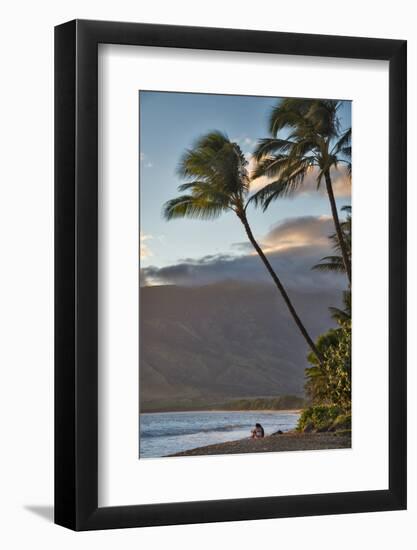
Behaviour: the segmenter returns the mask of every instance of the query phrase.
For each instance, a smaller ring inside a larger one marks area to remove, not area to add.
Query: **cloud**
[[[238,144],[240,147],[248,162],[252,156],[252,152],[255,148],[257,144],[258,140],[246,135],[237,137],[231,138],[231,141]]]
[[[326,249],[330,246],[328,236],[335,232],[332,217],[325,215],[320,216],[306,216],[291,218],[283,220],[272,226],[268,233],[259,241],[261,246],[265,253],[289,251],[298,248],[306,248],[313,247]],[[253,254],[253,248],[250,242],[235,243],[233,247],[241,251],[245,251]]]
[[[146,241],[153,239],[152,235],[148,235],[144,234],[141,230],[140,235],[140,255],[141,259],[147,258],[152,256],[153,255],[149,247],[146,243]]]
[[[258,140],[246,135],[242,135],[244,136],[234,137],[236,138],[231,138],[231,141],[240,145],[241,146],[246,146],[255,147],[258,141]]]
[[[326,288],[343,289],[347,285],[344,276],[316,271],[311,269],[322,257],[330,253],[330,240],[326,237],[333,232],[332,221],[326,216],[305,216],[305,217],[289,219],[274,225],[265,237],[260,240],[269,260],[286,287],[307,292]],[[211,255],[196,259],[183,259],[176,264],[160,268],[152,266],[143,269],[141,274],[146,284],[172,284],[190,286],[209,284],[227,280],[237,280],[251,282],[271,283],[270,277],[260,259],[249,243],[236,243],[235,248],[244,253],[240,255]]]
[[[251,192],[257,192],[265,186],[274,180],[265,176],[261,177],[257,178],[251,182],[250,187]],[[248,163],[247,169],[250,177],[251,178],[254,171],[257,163],[253,155],[249,155],[247,159]]]
[[[328,236],[334,232],[333,219],[329,216],[324,215],[320,216],[307,216],[287,219],[280,222],[273,226],[263,240],[262,245],[266,252],[285,250],[300,247],[327,247],[329,243]]]
[[[334,194],[338,198],[351,198],[351,181],[346,170],[343,166],[338,168],[331,168],[331,175]],[[324,180],[322,181],[318,190],[317,185],[318,167],[311,167],[304,179],[303,183],[292,196],[310,196],[318,193],[322,196],[327,196]],[[256,179],[251,183],[251,191],[256,192],[274,180],[267,177],[263,176]],[[249,159],[248,171],[250,175],[256,167],[256,162],[252,155]]]
[[[257,140],[249,137],[246,137],[242,140],[242,144],[249,147],[253,147],[254,148],[257,144]]]

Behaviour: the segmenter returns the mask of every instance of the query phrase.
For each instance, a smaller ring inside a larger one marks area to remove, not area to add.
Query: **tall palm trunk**
[[[250,227],[245,213],[240,213],[239,217],[244,227],[249,240],[255,249],[281,294],[298,328],[311,349],[317,358],[320,364],[322,363],[322,357],[315,344],[298,315],[284,287],[261,248],[255,239]]]
[[[343,261],[348,279],[350,286],[351,284],[351,261],[350,261],[346,245],[341,227],[338,215],[336,203],[333,191],[331,179],[329,171],[325,171],[325,176],[326,188],[329,199],[330,204],[335,227],[337,236],[342,254]]]

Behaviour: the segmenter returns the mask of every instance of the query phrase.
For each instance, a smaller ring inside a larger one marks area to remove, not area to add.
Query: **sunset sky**
[[[232,211],[213,221],[178,219],[166,222],[161,215],[163,203],[178,195],[177,187],[181,182],[176,173],[178,162],[185,149],[190,148],[198,137],[212,130],[219,130],[227,134],[230,139],[237,142],[250,163],[252,152],[259,138],[268,137],[268,115],[280,98],[155,92],[141,91],[139,95],[140,115],[140,211],[142,284],[204,284],[227,279],[266,280],[263,267],[253,254],[241,224]],[[310,267],[329,251],[328,235],[334,232],[328,199],[324,189],[317,191],[313,172],[303,191],[291,198],[281,199],[271,204],[266,213],[252,207],[248,208],[248,218],[256,237],[289,286],[293,285],[306,290],[324,286],[343,286],[342,277],[311,271]],[[343,172],[333,174],[334,186],[339,207],[350,204],[351,190]],[[351,103],[346,100],[340,110],[341,130],[351,126]]]

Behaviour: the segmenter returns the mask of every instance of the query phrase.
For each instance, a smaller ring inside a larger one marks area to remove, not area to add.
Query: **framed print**
[[[76,530],[84,530],[393,510],[406,508],[406,41],[77,20],[55,27],[55,305],[55,523]]]

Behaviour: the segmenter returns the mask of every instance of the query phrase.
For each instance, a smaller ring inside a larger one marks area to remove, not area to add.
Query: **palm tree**
[[[332,100],[287,98],[281,101],[271,112],[269,128],[272,137],[260,140],[254,155],[257,165],[252,178],[266,176],[274,180],[253,196],[255,204],[261,203],[264,209],[268,208],[271,201],[279,197],[292,194],[304,183],[306,174],[314,168],[318,171],[317,178],[317,189],[324,180],[347,277],[351,284],[351,267],[347,248],[340,223],[332,185],[331,170],[342,164],[346,165],[349,176],[351,172],[351,128],[341,131],[338,113],[343,102]],[[287,132],[286,138],[279,138],[278,133],[283,130]]]
[[[329,236],[329,238],[333,244],[333,249],[340,254],[326,256],[321,259],[319,263],[313,266],[312,269],[321,271],[341,273],[345,273],[345,266],[341,254],[341,250],[336,233]],[[347,321],[351,320],[351,289],[349,288],[343,292],[343,299],[344,309],[333,307],[329,308],[332,318],[340,324]],[[340,223],[348,252],[349,262],[351,262],[351,230],[352,226],[351,221],[351,206],[345,205],[341,210],[348,213],[345,220]]]
[[[320,271],[328,271],[341,273],[345,273],[346,271],[337,234],[333,234],[328,237],[333,242],[333,250],[339,254],[330,255],[323,257],[318,264],[314,265],[312,269]],[[344,240],[348,253],[349,264],[351,265],[351,206],[345,206],[340,210],[348,212],[346,219],[340,223]]]
[[[344,308],[342,309],[334,307],[329,307],[330,312],[333,319],[340,325],[344,324],[343,323],[351,320],[352,313],[351,312],[351,290],[349,289],[343,292],[343,302]]]
[[[185,217],[209,220],[217,218],[223,213],[231,211],[235,213],[243,225],[249,240],[253,246],[281,294],[298,328],[320,363],[321,356],[295,309],[281,281],[254,237],[247,218],[246,211],[248,204],[247,198],[250,184],[247,168],[248,163],[238,145],[230,141],[226,135],[215,130],[199,138],[193,148],[185,151],[179,165],[178,172],[179,176],[188,181],[177,188],[182,193],[186,193],[165,203],[163,210],[163,214],[166,220]]]

